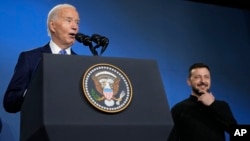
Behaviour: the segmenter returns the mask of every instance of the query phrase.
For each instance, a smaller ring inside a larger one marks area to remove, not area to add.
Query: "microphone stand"
[[[93,44],[91,44],[93,43],[89,44],[89,48],[93,55],[96,56],[101,56],[104,51],[106,50],[107,46],[108,45],[104,46],[100,45],[102,44],[96,44],[94,47]],[[100,47],[101,47],[102,47],[100,53],[99,55],[98,52],[95,50]]]
[[[93,56],[98,56],[98,52],[96,50],[96,46],[99,46],[97,45],[94,47],[92,43],[91,43],[88,45],[91,52]]]

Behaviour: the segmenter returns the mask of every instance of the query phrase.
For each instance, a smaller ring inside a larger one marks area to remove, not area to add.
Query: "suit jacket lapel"
[[[48,43],[43,47],[41,48],[41,52],[44,53],[52,53],[51,49],[50,48],[49,43]]]
[[[77,55],[72,49],[71,50],[71,54],[73,55]]]

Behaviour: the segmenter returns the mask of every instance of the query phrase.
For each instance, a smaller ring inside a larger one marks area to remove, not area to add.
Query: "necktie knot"
[[[59,51],[59,54],[63,54],[63,55],[67,54],[66,50],[63,49]]]

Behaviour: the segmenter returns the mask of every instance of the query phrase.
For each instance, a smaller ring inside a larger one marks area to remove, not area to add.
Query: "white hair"
[[[49,22],[53,19],[54,21],[57,17],[58,19],[58,11],[62,8],[69,7],[75,9],[76,9],[73,5],[67,4],[59,4],[55,6],[49,11],[47,19],[47,28],[48,36],[51,36],[51,32],[49,26]]]

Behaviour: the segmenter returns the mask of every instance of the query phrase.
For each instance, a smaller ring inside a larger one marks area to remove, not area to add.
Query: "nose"
[[[204,83],[205,82],[205,78],[203,76],[202,78],[201,76],[200,81]]]
[[[79,27],[78,23],[74,22],[73,23],[71,27],[72,29],[77,31]]]
[[[203,82],[204,82],[204,78],[201,77],[200,81]]]

